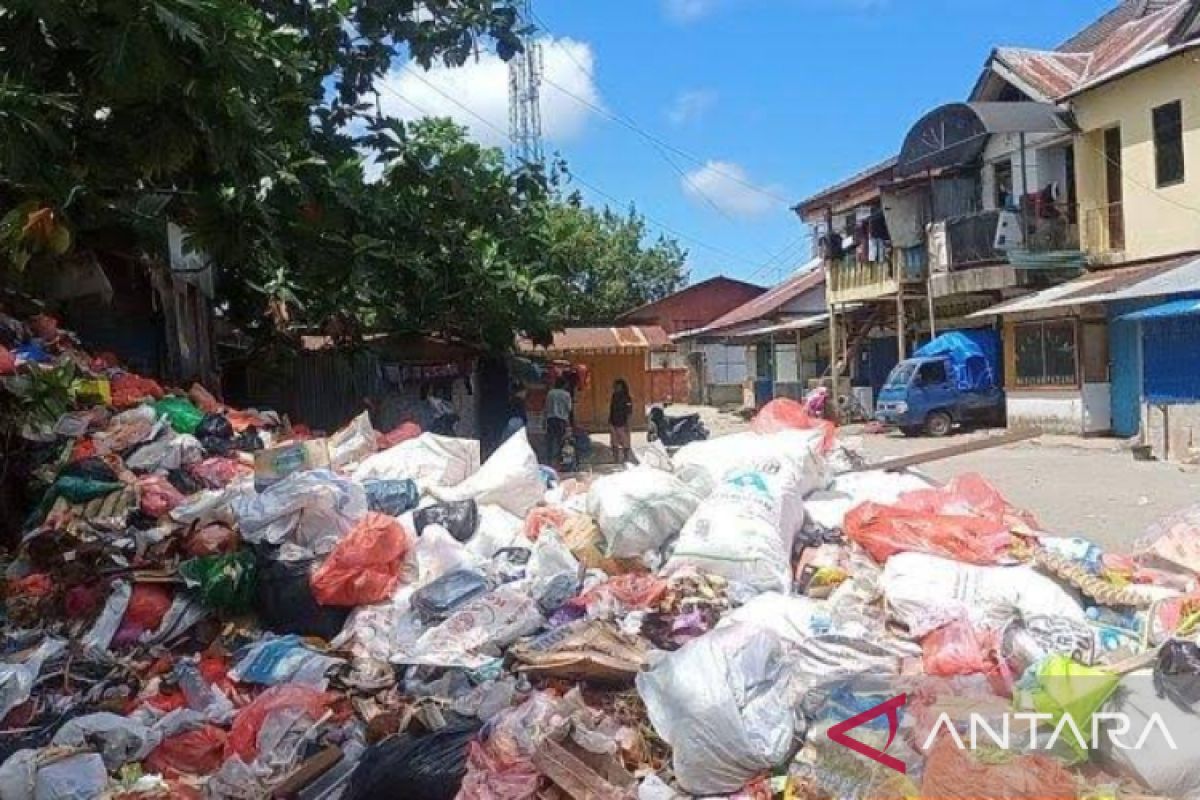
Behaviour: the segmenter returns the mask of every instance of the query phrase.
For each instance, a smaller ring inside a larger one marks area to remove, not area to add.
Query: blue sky
[[[910,124],[935,105],[965,98],[993,45],[1051,48],[1116,3],[1088,0],[535,0],[535,12],[551,38],[543,45],[549,84],[542,89],[548,151],[559,151],[582,179],[605,194],[579,187],[594,204],[633,203],[656,222],[683,235],[693,281],[721,273],[771,284],[808,255],[802,227],[786,206],[895,152]],[[487,58],[462,70],[419,75],[396,73],[388,79],[394,112],[405,117],[428,111],[455,115],[481,139],[500,145],[507,118],[504,65]],[[630,121],[669,146],[658,147],[575,98]]]

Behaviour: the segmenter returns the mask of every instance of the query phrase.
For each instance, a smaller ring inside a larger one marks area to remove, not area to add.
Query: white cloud
[[[690,22],[704,17],[717,7],[719,0],[663,0],[663,8],[668,17],[678,22]]]
[[[452,68],[437,66],[426,72],[416,65],[391,71],[382,82],[388,87],[380,91],[380,100],[384,113],[405,120],[417,119],[428,115],[448,117],[467,127],[475,141],[502,148],[508,146],[508,64],[494,54],[486,53],[460,67]],[[601,107],[600,91],[593,80],[595,56],[590,44],[566,38],[542,40],[544,75],[567,92],[545,82],[541,88],[542,135],[551,142],[562,143],[578,138],[583,132],[592,112],[566,92]],[[489,122],[485,125],[462,105]]]
[[[744,168],[733,162],[710,160],[703,166],[687,174],[681,181],[681,187],[688,198],[698,203],[711,204],[732,216],[747,218],[762,216],[781,206],[782,202],[773,198],[770,194],[783,194],[778,187],[765,186],[754,183]]]
[[[677,127],[699,121],[713,108],[717,101],[718,95],[714,90],[708,89],[686,90],[678,94],[668,109],[667,116],[670,122]]]

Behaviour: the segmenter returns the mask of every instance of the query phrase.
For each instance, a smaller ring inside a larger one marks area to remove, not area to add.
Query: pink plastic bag
[[[185,498],[166,478],[158,475],[150,475],[139,478],[136,485],[141,510],[148,516],[155,519],[161,518],[183,502]]]
[[[279,710],[294,709],[299,710],[315,721],[321,717],[331,701],[330,695],[311,687],[298,684],[285,684],[267,689],[247,706],[238,711],[231,727],[227,741],[227,755],[239,755],[247,763],[254,761],[258,754],[258,735],[267,717]]]
[[[822,449],[827,452],[833,446],[836,435],[836,426],[830,421],[810,416],[802,403],[786,398],[778,398],[767,403],[756,415],[751,425],[751,430],[760,434],[768,434],[791,430],[808,430],[817,429],[823,431]]]
[[[405,441],[416,438],[422,434],[422,430],[419,424],[410,421],[403,423],[391,431],[377,437],[377,446],[379,450],[384,450],[392,447]]]
[[[1024,526],[1036,530],[1041,529],[1034,515],[1010,505],[999,492],[983,477],[972,472],[954,477],[945,487],[912,491],[901,495],[896,505],[901,508],[938,514],[967,514],[1006,522],[1009,526]]]
[[[240,476],[251,474],[253,470],[233,459],[221,457],[211,457],[190,466],[188,470],[190,474],[210,489],[219,489],[223,488]]]
[[[568,518],[568,513],[562,509],[551,507],[536,507],[530,511],[525,520],[524,533],[529,540],[536,541],[540,535],[543,526],[550,526],[561,532]]]
[[[570,603],[586,607],[611,600],[618,601],[626,610],[647,609],[660,601],[666,594],[668,585],[666,580],[647,574],[627,574],[612,577],[607,581],[592,588]]]
[[[167,586],[153,583],[135,583],[120,627],[113,638],[113,645],[118,646],[132,645],[144,633],[158,629],[173,602],[173,593]]]
[[[922,641],[924,667],[926,674],[941,677],[987,673],[995,667],[996,635],[986,629],[977,631],[966,620],[956,620],[928,634]]]
[[[311,585],[314,596],[321,605],[346,606],[367,605],[380,602],[390,597],[399,579],[403,559],[409,548],[409,536],[396,519],[387,515],[371,512],[366,515],[335,548],[327,559],[311,576]]]

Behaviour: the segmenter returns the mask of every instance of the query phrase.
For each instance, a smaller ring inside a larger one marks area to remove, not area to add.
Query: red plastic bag
[[[627,609],[646,609],[656,604],[665,596],[668,586],[667,581],[650,574],[626,574],[612,577],[607,581],[592,588],[571,602],[575,605],[588,607],[611,598],[617,601]]]
[[[189,473],[208,488],[213,489],[221,489],[239,477],[253,473],[252,468],[242,464],[234,459],[221,457],[210,457],[188,467]]]
[[[847,537],[864,547],[873,559],[881,563],[899,552],[921,552],[977,565],[993,565],[1005,560],[1011,540],[1009,528],[1003,521],[971,516],[942,515],[867,502],[855,507],[845,517],[844,526]]]
[[[184,550],[189,557],[204,557],[231,553],[236,551],[240,543],[240,538],[236,531],[222,523],[211,523],[195,530],[188,535],[184,542]]]
[[[134,583],[129,602],[122,620],[122,626],[131,626],[142,632],[156,630],[172,605],[173,595],[166,585],[147,583]]]
[[[206,414],[219,412],[221,408],[220,402],[202,385],[194,382],[188,391],[188,397],[194,405]]]
[[[116,408],[129,408],[139,405],[145,398],[160,399],[164,396],[164,392],[157,382],[132,373],[123,373],[110,380],[112,403]]]
[[[410,421],[403,423],[388,433],[380,435],[377,439],[377,446],[379,450],[387,449],[408,440],[416,438],[422,434],[422,430],[419,424]]]
[[[136,486],[138,492],[140,508],[147,516],[156,519],[163,517],[185,500],[184,496],[164,477],[157,475],[150,475],[138,478]]]
[[[0,375],[11,375],[15,373],[16,369],[16,363],[15,358],[11,351],[0,344]]]
[[[321,717],[331,700],[327,694],[312,687],[296,684],[286,684],[269,688],[236,714],[230,730],[227,741],[227,756],[238,755],[248,764],[258,756],[258,735],[267,717],[278,710],[297,709],[315,721]]]
[[[1027,527],[1037,531],[1040,527],[1034,516],[1009,504],[999,492],[983,477],[974,473],[967,473],[956,477],[944,487],[911,491],[901,495],[896,503],[897,507],[936,514],[959,515],[972,515],[1004,522],[1011,527]]]
[[[381,602],[390,596],[399,579],[403,559],[409,548],[409,538],[405,530],[396,519],[387,515],[373,512],[367,514],[335,548],[327,559],[311,576],[311,585],[314,596],[321,605],[356,606]]]
[[[816,429],[823,431],[822,450],[826,452],[832,448],[836,435],[836,426],[830,421],[812,417],[801,403],[787,398],[778,398],[767,403],[756,415],[751,425],[751,430],[760,434],[768,434],[791,430],[809,430]]]
[[[205,725],[194,730],[187,731],[165,739],[148,755],[144,762],[146,770],[170,777],[177,775],[209,775],[219,770],[225,760],[225,751],[228,738],[224,730],[212,725]]]
[[[968,750],[960,750],[949,735],[942,735],[930,749],[925,763],[920,795],[924,798],[975,800],[982,798],[1036,798],[1040,800],[1076,799],[1079,795],[1073,775],[1052,757],[1040,755],[1023,755],[997,763],[977,762]]]
[[[50,595],[54,589],[54,582],[50,575],[43,573],[34,573],[22,578],[9,580],[7,587],[7,596],[15,598],[19,597],[40,598]]]
[[[977,631],[965,620],[959,619],[935,630],[922,640],[923,662],[926,674],[941,677],[987,673],[996,666],[996,636],[994,632],[985,629]]]
[[[548,507],[534,507],[526,517],[524,529],[525,536],[532,541],[536,541],[540,535],[543,526],[548,525],[562,532],[568,517],[568,513],[560,508]]]

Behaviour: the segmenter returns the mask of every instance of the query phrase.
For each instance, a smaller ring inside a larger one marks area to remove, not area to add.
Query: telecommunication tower
[[[533,34],[532,0],[517,0],[515,5],[522,25],[527,31],[522,37],[523,51],[512,58],[509,64],[509,132],[512,143],[512,155],[514,159],[529,164],[543,164],[542,131],[540,101],[540,93],[543,71],[542,51],[540,44]]]

